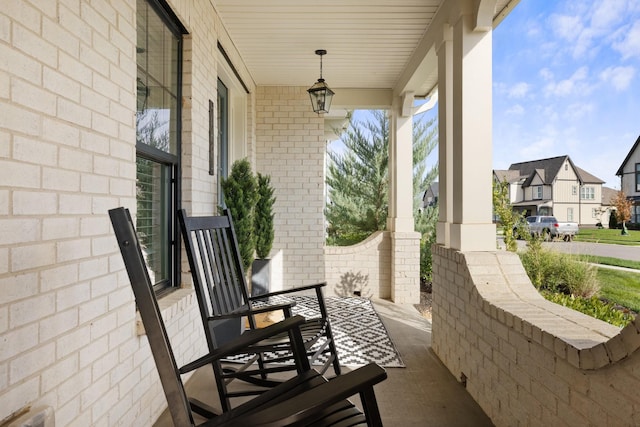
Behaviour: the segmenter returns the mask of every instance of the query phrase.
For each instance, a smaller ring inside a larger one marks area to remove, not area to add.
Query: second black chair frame
[[[180,210],[178,215],[209,349],[213,351],[243,329],[241,322],[246,316],[251,330],[256,328],[255,315],[282,309],[286,318],[291,316],[291,307],[296,303],[280,298],[294,292],[315,291],[320,317],[306,320],[300,327],[304,340],[304,345],[311,363],[317,363],[318,356],[325,355],[327,359],[318,370],[324,374],[332,364],[336,375],[342,373],[328,316],[322,289],[326,284],[322,283],[259,295],[254,297],[250,296],[245,273],[242,264],[232,218],[228,209],[220,216],[201,216],[189,217],[184,210]],[[213,367],[223,410],[231,410],[230,398],[262,393],[264,389],[249,388],[232,392],[227,389],[227,384],[235,378],[265,387],[272,387],[280,382],[270,380],[269,374],[296,369],[292,365],[284,363],[292,357],[286,333],[279,339],[271,339],[264,343],[264,353],[250,360],[238,369],[225,369],[221,363],[214,363]],[[230,337],[224,325],[235,324],[235,331]],[[278,303],[274,304],[273,299],[279,299]]]

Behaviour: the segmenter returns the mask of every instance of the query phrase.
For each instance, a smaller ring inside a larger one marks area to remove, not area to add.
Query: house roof
[[[633,154],[640,143],[640,136],[639,136],[625,158],[621,165],[616,173],[616,176],[622,176],[624,167],[629,160],[632,155]]]
[[[519,171],[513,170],[494,170],[494,174],[498,181],[503,182],[501,181],[506,181],[509,183],[518,182],[521,178]]]
[[[612,205],[612,200],[616,195],[618,191],[618,190],[603,186],[602,189],[602,199],[601,204],[607,206]]]
[[[511,171],[517,171],[522,176],[527,178],[523,185],[524,186],[530,185],[535,176],[538,175],[544,184],[549,185],[553,182],[565,161],[568,161],[576,173],[581,184],[587,183],[592,184],[602,184],[604,181],[584,170],[576,166],[572,161],[568,155],[531,161],[512,164],[509,169]]]

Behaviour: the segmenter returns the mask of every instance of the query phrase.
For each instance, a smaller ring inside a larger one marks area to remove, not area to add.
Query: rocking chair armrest
[[[290,302],[268,305],[261,307],[252,308],[250,309],[246,307],[236,311],[230,313],[217,315],[208,317],[208,321],[221,320],[246,316],[250,316],[256,314],[273,311],[280,310],[284,310],[286,314],[286,312],[296,305],[296,301],[290,301]]]
[[[298,328],[305,320],[303,316],[297,315],[288,318],[264,328],[247,331],[238,338],[199,358],[179,368],[179,373],[184,374],[223,358],[241,351],[246,351],[254,344],[271,337],[288,331],[294,328]]]
[[[248,414],[235,417],[224,423],[217,424],[214,419],[204,425],[231,427],[252,425],[268,427],[273,426],[291,425],[308,420],[313,420],[330,406],[359,393],[365,402],[364,407],[366,418],[380,418],[372,387],[388,378],[385,370],[374,362],[362,367],[334,378],[327,382],[316,386],[291,398]]]
[[[252,297],[249,297],[249,300],[256,300],[266,298],[273,296],[288,294],[302,291],[318,289],[319,288],[324,287],[328,284],[325,282],[321,282],[315,284],[302,286],[289,289],[272,292]]]

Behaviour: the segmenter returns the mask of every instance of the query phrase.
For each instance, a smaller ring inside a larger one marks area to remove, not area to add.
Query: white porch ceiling
[[[423,63],[427,53],[417,51],[438,11],[447,0],[325,0],[320,2],[305,0],[211,0],[219,14],[224,26],[257,85],[280,85],[311,86],[319,76],[319,57],[313,52],[317,49],[326,49],[328,54],[323,57],[323,76],[331,88],[376,89],[396,89],[406,68],[413,64]],[[436,68],[422,66],[420,84],[413,83],[415,95],[425,95],[437,82]],[[497,0],[495,18],[506,14],[517,0]]]

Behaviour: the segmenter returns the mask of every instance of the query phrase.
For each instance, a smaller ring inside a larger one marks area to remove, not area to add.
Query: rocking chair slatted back
[[[196,288],[207,289],[208,293],[207,298],[209,311],[208,316],[223,313],[229,313],[247,304],[247,295],[241,290],[246,289],[246,284],[237,285],[245,280],[242,267],[238,262],[239,254],[232,253],[237,250],[235,233],[230,225],[228,217],[216,217],[215,228],[204,228],[198,225],[198,218],[188,218],[193,221],[191,231],[192,238],[186,243],[191,247],[189,252],[200,255],[195,259],[201,274],[194,275],[194,281],[203,279],[206,283],[194,283]]]
[[[222,319],[226,316],[235,312],[249,310],[249,298],[246,280],[241,262],[235,230],[230,216],[202,217],[188,217],[183,210],[179,216],[188,258],[192,271],[194,286],[201,308],[201,313],[203,324],[208,325],[207,339],[211,349],[218,347],[221,342],[216,337],[214,326],[217,324],[212,320],[217,318]],[[249,321],[253,329],[253,318],[249,316]]]

